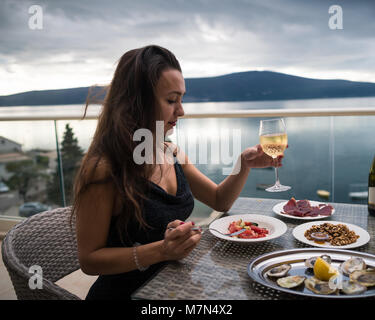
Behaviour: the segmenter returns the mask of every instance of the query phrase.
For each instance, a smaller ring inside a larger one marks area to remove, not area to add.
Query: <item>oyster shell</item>
[[[305,266],[308,268],[313,268],[314,265],[318,257],[311,257],[305,260]]]
[[[308,268],[313,268],[316,261],[318,257],[316,255],[315,257],[311,257],[305,260],[305,266]],[[331,257],[328,255],[323,255],[319,257],[321,257],[321,258],[330,264],[331,262]]]
[[[337,288],[330,288],[329,283],[329,282],[318,280],[317,278],[313,277],[312,277],[305,280],[305,287],[311,291],[317,294],[328,295],[333,293],[337,291]]]
[[[360,284],[367,287],[374,286],[375,286],[375,269],[368,269],[366,270],[358,270],[351,273],[349,277],[350,277],[350,280]]]
[[[361,258],[357,257],[352,257],[341,264],[340,267],[341,271],[346,275],[350,275],[353,272],[359,270],[364,270],[366,269],[366,265],[365,261]]]
[[[291,276],[280,278],[277,280],[277,284],[282,287],[287,288],[293,288],[298,286],[302,284],[306,278],[307,277],[302,276],[294,275],[296,276]]]
[[[328,255],[321,255],[320,257],[328,263],[331,264],[332,260],[330,256]]]
[[[291,265],[287,264],[284,264],[277,266],[271,269],[266,272],[266,275],[271,277],[275,277],[280,278],[278,277],[283,277],[288,273],[291,268]]]
[[[348,295],[361,294],[363,293],[367,290],[366,286],[364,286],[358,283],[346,280],[342,282],[342,287],[341,291],[346,294]]]

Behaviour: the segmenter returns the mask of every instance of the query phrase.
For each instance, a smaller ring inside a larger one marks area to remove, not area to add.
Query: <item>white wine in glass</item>
[[[260,123],[259,135],[260,137],[260,143],[264,152],[268,155],[275,159],[280,155],[283,155],[285,149],[286,149],[288,142],[285,124],[282,119],[273,119],[269,120],[261,120]],[[266,191],[271,192],[280,192],[289,190],[292,187],[286,186],[280,184],[278,173],[278,167],[275,167],[276,182],[273,186],[266,189]]]

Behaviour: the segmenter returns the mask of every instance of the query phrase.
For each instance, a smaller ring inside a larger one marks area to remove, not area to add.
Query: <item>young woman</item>
[[[83,273],[100,276],[90,289],[86,299],[129,299],[132,292],[153,275],[166,261],[183,259],[196,247],[201,238],[201,233],[192,229],[194,222],[184,222],[192,212],[195,198],[218,211],[228,211],[239,195],[245,183],[251,168],[273,166],[281,166],[281,157],[274,161],[271,157],[265,155],[259,145],[244,150],[236,163],[241,167],[237,174],[231,175],[218,185],[205,176],[191,163],[186,155],[173,144],[164,142],[158,144],[155,133],[157,121],[161,121],[164,126],[164,135],[171,133],[179,117],[183,116],[182,98],[186,90],[179,62],[171,52],[164,48],[153,45],[126,52],[120,59],[112,81],[107,92],[93,140],[83,160],[75,182],[73,212],[76,218],[76,224],[79,260]],[[139,129],[148,129],[153,134],[152,163],[138,163],[134,158],[134,151],[141,142],[134,140],[134,133]],[[155,162],[158,156],[165,161]]]

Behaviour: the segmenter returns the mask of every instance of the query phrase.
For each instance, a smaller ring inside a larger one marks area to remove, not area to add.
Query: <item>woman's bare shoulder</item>
[[[105,206],[110,211],[110,215],[116,215],[120,207],[120,203],[118,201],[116,189],[112,176],[111,166],[108,160],[104,158],[94,157],[84,159],[84,160],[80,179],[81,177],[80,183],[86,186],[85,196],[89,201],[90,205],[97,203],[97,208]]]
[[[83,177],[87,180],[101,180],[109,178],[111,175],[111,166],[108,160],[103,157],[99,157],[101,158],[97,157],[91,157],[84,160],[82,171]]]

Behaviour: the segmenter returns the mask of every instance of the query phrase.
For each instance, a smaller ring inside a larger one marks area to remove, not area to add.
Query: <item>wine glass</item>
[[[272,119],[270,120],[261,120],[260,123],[259,133],[260,139],[260,143],[265,153],[275,159],[280,155],[282,155],[288,143],[286,128],[283,119]],[[275,172],[276,180],[275,184],[271,187],[267,188],[266,191],[271,192],[280,192],[288,190],[292,188],[289,186],[285,186],[280,184],[278,173],[278,167],[275,167]]]

